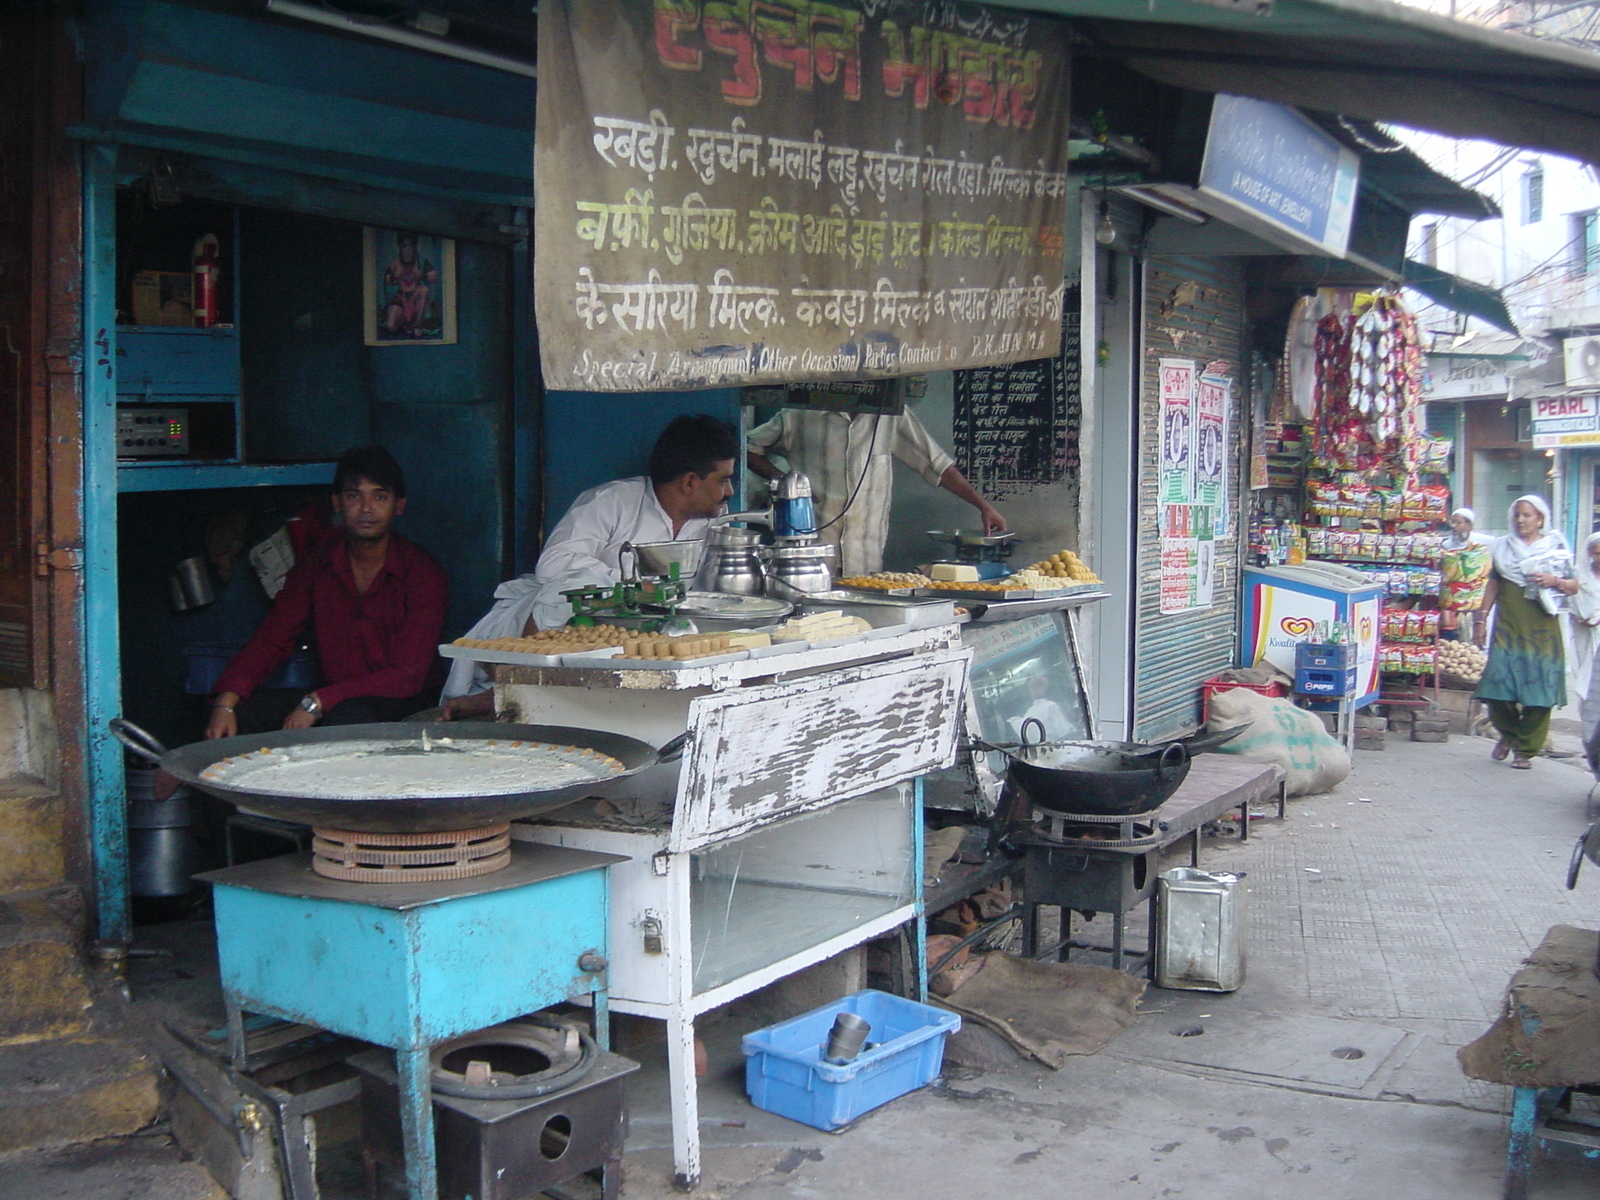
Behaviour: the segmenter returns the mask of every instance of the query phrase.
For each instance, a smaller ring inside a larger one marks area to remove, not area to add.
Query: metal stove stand
[[[1153,969],[1157,924],[1155,879],[1164,849],[1190,836],[1190,866],[1198,867],[1204,825],[1235,808],[1239,811],[1240,839],[1249,839],[1249,807],[1276,792],[1279,819],[1285,816],[1286,800],[1282,771],[1275,766],[1224,755],[1203,755],[1194,761],[1188,776],[1171,798],[1150,813],[1117,817],[1053,814],[1045,825],[1013,823],[1007,839],[1024,854],[1023,913],[1024,953],[1039,959],[1053,954],[1063,962],[1073,948],[1110,953],[1112,968],[1121,970],[1127,957],[1141,958],[1147,970]],[[1072,912],[1110,913],[1113,918],[1112,946],[1107,947],[1072,941]],[[1148,941],[1144,952],[1127,951],[1124,926],[1126,914],[1145,900],[1150,900]],[[1038,944],[1038,909],[1045,904],[1061,909],[1061,936],[1055,945],[1041,949]],[[1115,838],[1068,836],[1060,830],[1068,825],[1107,825],[1117,830]],[[1001,811],[1026,799],[1018,789],[1002,801]]]
[[[620,1190],[621,1162],[627,1129],[626,1078],[639,1069],[637,1062],[602,1050],[589,1074],[573,1085],[540,1097],[505,1100],[466,1099],[434,1093],[433,1102],[438,1130],[440,1200],[534,1200],[541,1196],[562,1195],[554,1189],[583,1175],[599,1174],[602,1200],[616,1200]],[[377,1197],[377,1165],[396,1165],[403,1159],[399,1094],[392,1056],[379,1049],[352,1056],[348,1063],[360,1073],[363,1151],[368,1166],[370,1195]]]
[[[366,884],[329,879],[312,872],[309,855],[295,855],[223,869],[200,877],[212,884],[220,973],[228,1019],[230,1057],[241,1071],[247,1063],[245,1013],[261,1014],[316,1027],[393,1049],[397,1068],[409,1200],[439,1200],[433,1122],[431,1048],[439,1043],[561,1002],[588,996],[594,1004],[596,1041],[607,1042],[607,871],[621,856],[565,848],[517,845],[507,868],[475,878],[424,883]]]

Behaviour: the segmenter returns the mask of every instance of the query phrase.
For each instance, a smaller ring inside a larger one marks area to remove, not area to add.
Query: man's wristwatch
[[[300,709],[314,716],[320,716],[323,711],[323,704],[314,692],[308,692],[299,703]]]

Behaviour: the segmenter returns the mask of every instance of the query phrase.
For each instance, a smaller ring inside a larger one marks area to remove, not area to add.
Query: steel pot
[[[182,781],[226,801],[281,820],[357,832],[431,832],[473,828],[546,812],[588,795],[602,794],[617,782],[662,762],[672,761],[681,753],[687,733],[658,751],[641,740],[607,732],[570,727],[484,722],[451,722],[443,725],[408,722],[323,727],[202,741],[168,751],[140,728],[120,719],[111,723],[114,734],[125,743],[160,749],[159,766]],[[420,752],[423,730],[453,739],[456,750],[470,749],[472,741],[529,741],[596,750],[621,762],[624,770],[603,779],[545,789],[500,791],[452,796],[411,796],[293,797],[258,793],[220,781],[202,778],[202,773],[221,760],[260,750],[342,742],[393,742],[397,753]]]
[[[693,584],[696,591],[752,596],[762,595],[766,573],[760,553],[760,533],[754,530],[720,526],[710,532],[708,545]]]
[[[809,595],[831,591],[833,586],[832,560],[836,553],[836,547],[826,543],[807,545],[777,545],[768,552],[770,574],[767,581],[768,593],[786,597],[790,593],[776,591],[772,584],[780,582],[796,592]]]

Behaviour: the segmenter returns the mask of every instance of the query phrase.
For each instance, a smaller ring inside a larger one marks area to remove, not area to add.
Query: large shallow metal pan
[[[659,751],[642,741],[622,735],[573,727],[482,722],[421,723],[405,722],[310,728],[197,742],[170,750],[128,722],[116,721],[112,729],[125,744],[148,756],[154,754],[160,767],[191,786],[256,813],[288,821],[357,832],[429,832],[475,828],[550,811],[585,796],[602,794],[619,780],[676,757],[682,746],[676,741]],[[532,741],[594,750],[622,762],[622,772],[600,779],[550,789],[423,797],[365,796],[300,798],[258,793],[202,777],[202,772],[223,759],[261,750],[352,742],[392,741],[396,752],[421,751],[424,730],[433,739],[449,737],[458,751],[477,741]]]

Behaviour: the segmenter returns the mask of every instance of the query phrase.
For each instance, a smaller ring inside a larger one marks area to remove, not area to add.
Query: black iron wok
[[[994,750],[1008,756],[1010,776],[1039,806],[1063,813],[1097,816],[1131,816],[1151,811],[1166,801],[1184,781],[1190,769],[1190,753],[1181,741],[1129,750],[1130,743],[1078,741],[1024,743],[1014,746],[975,742],[979,749]]]
[[[420,833],[475,828],[551,811],[587,795],[601,794],[618,781],[681,754],[683,737],[658,750],[643,741],[619,734],[572,727],[481,722],[422,723],[406,722],[323,727],[202,741],[169,750],[137,726],[119,719],[111,723],[113,733],[128,747],[191,786],[252,811],[287,821],[356,832]],[[258,793],[202,777],[202,773],[220,760],[255,751],[343,741],[392,741],[400,754],[413,745],[420,754],[424,729],[432,739],[451,738],[457,751],[466,740],[532,741],[594,750],[622,762],[622,772],[603,778],[544,790],[421,797],[292,797]]]

